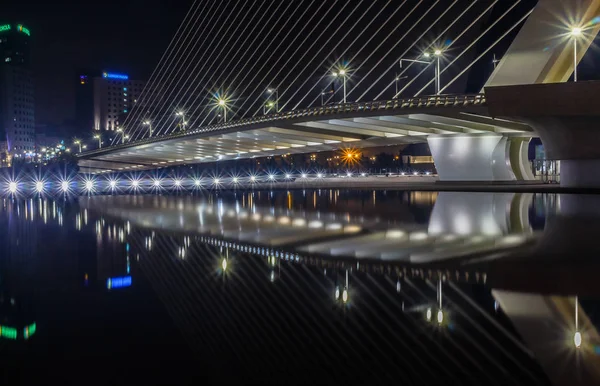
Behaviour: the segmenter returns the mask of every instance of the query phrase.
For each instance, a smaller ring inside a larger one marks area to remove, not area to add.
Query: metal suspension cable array
[[[457,56],[441,71],[440,75],[446,71],[453,64],[461,57],[480,40],[500,21],[512,11],[518,4],[521,0],[518,0],[507,10],[497,19],[470,44]],[[422,89],[417,92],[416,96],[420,95],[424,90],[430,83],[429,81]]]
[[[445,15],[454,6],[458,2],[455,0],[450,6],[443,11],[433,23],[431,23],[429,27],[405,50],[399,58],[395,60],[393,64],[391,65],[385,70],[382,73],[372,85],[360,96],[355,101],[360,101],[365,94],[386,74],[393,68],[400,58],[402,58],[408,52],[421,40],[423,36],[431,30]],[[402,38],[403,39],[412,31],[439,2],[440,1],[436,1],[430,8],[427,12],[422,15],[405,34]],[[367,73],[365,77],[358,82],[355,87],[352,88],[348,94],[351,94],[358,86],[383,60],[383,59],[389,55],[390,51],[388,51],[388,54],[381,58],[371,70]]]
[[[494,0],[484,11],[480,13],[478,17],[476,18],[452,41],[450,43],[446,48],[447,49],[453,46],[465,34],[486,14],[487,14],[499,0]],[[407,88],[415,82],[417,78],[421,76],[424,72],[428,70],[433,63],[432,62],[421,70],[418,74],[409,81],[398,93],[393,96],[396,98]],[[411,63],[398,75],[401,76],[407,71],[411,68],[414,63]],[[387,87],[388,87],[392,84],[390,83]]]
[[[196,10],[200,8],[196,6],[197,2],[195,1],[190,9],[186,14],[183,21],[179,26],[170,42],[165,51],[161,57],[158,64],[154,69],[151,74],[149,80],[143,88],[140,96],[140,100],[143,100],[147,94],[147,90],[149,89],[149,85],[155,80],[155,75],[163,69],[169,54],[172,50],[173,44],[177,45],[181,37],[180,31],[183,32],[181,27],[189,25],[189,21],[193,15],[196,11],[192,14],[192,10]],[[131,119],[132,115],[128,115],[125,120],[124,125],[126,128],[126,123]],[[110,143],[113,144],[116,138]],[[132,114],[134,112],[132,109]]]
[[[317,52],[310,60],[309,62],[314,61],[316,57],[323,49],[335,35],[357,10],[364,0],[360,0],[360,1],[355,7],[352,11],[339,25],[336,29],[330,36],[327,40]],[[285,94],[299,78],[301,73],[300,73],[290,82],[290,86],[287,87],[281,95]],[[292,98],[296,95],[301,88],[307,81],[305,80],[300,87],[293,86],[298,90],[290,97]],[[321,35],[326,31],[329,26],[324,29],[321,34],[309,48],[309,50],[315,45]],[[318,68],[328,59],[323,59],[317,67]],[[313,75],[316,70],[314,70],[309,76],[309,77]],[[283,107],[288,103],[290,102],[286,102]],[[361,17],[359,20],[363,18]]]
[[[215,46],[216,47],[221,47],[221,50],[217,54],[216,58],[210,62],[205,62],[200,70],[196,70],[200,62],[195,61],[196,65],[184,83],[188,85],[183,93],[183,96],[188,95],[186,101],[182,103],[184,112],[187,108],[189,100],[197,91],[199,86],[205,78],[207,74],[213,74],[206,82],[216,82],[212,79],[219,74],[219,68],[226,61],[222,60],[218,60],[226,47],[230,47],[225,56],[226,59],[229,54],[236,46],[239,40],[243,36],[251,36],[256,26],[261,25],[262,17],[260,18],[258,23],[254,24],[253,22],[255,17],[259,14],[265,15],[269,12],[255,12],[249,23],[246,23],[244,28],[240,34],[238,30],[244,23],[235,23],[236,26],[234,31],[230,35],[229,28]],[[223,37],[228,35],[229,37],[225,43],[221,45],[220,43]],[[166,132],[168,128],[160,124],[159,135],[164,128],[165,132]],[[253,29],[246,35],[246,31],[250,25],[254,25]],[[191,73],[196,73],[194,80],[190,82]],[[229,44],[231,40],[235,35],[237,38],[233,44]],[[183,90],[179,88],[179,91],[175,97],[176,100]],[[190,95],[189,91],[192,85],[196,85]],[[269,4],[268,11],[274,3],[269,3],[265,2],[264,4]],[[203,75],[201,79],[197,81],[198,76],[202,73]],[[210,63],[209,67],[204,71],[205,66]],[[217,68],[213,69],[214,64],[218,64]],[[235,24],[233,23],[228,27],[230,28]],[[171,107],[170,107],[166,111],[170,111]],[[173,105],[174,101],[172,101],[171,106]],[[190,115],[195,115],[195,112]]]
[[[286,29],[287,23],[291,20],[298,9],[296,9],[292,15],[284,25],[283,29],[288,31],[284,37],[280,39],[269,39],[269,44],[266,48],[261,50],[262,54],[258,59],[262,59],[265,52],[272,52],[266,60],[255,60],[249,71],[244,71],[249,61],[243,61],[244,65],[240,70],[236,72],[235,76],[232,81],[228,82],[229,86],[225,90],[225,95],[230,95],[231,91],[231,85],[236,83],[237,79],[241,73],[245,74],[241,83],[246,86],[239,94],[243,96],[245,92],[252,83],[261,72],[265,65],[269,63],[275,53],[285,41],[285,38],[289,35],[309,9],[310,5],[304,9],[303,13],[296,21],[292,27]],[[269,51],[272,43],[276,40],[280,42],[274,50]],[[254,70],[257,64],[262,62],[262,66],[257,70]],[[200,126],[203,125],[208,116],[205,116],[202,120]],[[254,74],[252,78],[248,81],[245,81],[250,74]],[[258,84],[252,91],[251,94],[255,92],[259,86]],[[325,3],[321,1],[320,9]],[[314,12],[309,21],[316,15]],[[281,58],[281,56],[277,61],[273,67],[278,63]],[[263,78],[259,84],[263,83],[265,78]],[[294,39],[294,41],[300,35],[298,34]],[[272,28],[268,34],[269,35],[275,25]],[[246,52],[242,56],[244,59]],[[249,45],[246,51],[250,48],[250,45]],[[311,5],[315,2],[311,1]],[[234,116],[238,113],[234,112]],[[205,107],[202,114],[206,108]]]
[[[162,86],[159,89],[158,85],[164,85],[163,84],[163,79],[167,73],[171,73],[172,69],[171,68],[179,63],[180,58],[177,54],[182,48],[186,41],[188,41],[186,47],[189,46],[188,35],[186,35],[185,39],[178,45],[177,52],[171,54],[169,66],[161,71],[160,78],[149,81],[142,93],[140,100],[133,109],[129,120],[126,120],[126,123],[132,122],[136,122],[148,105],[152,106],[155,103],[156,99],[160,94],[160,90],[162,90]],[[195,25],[198,20],[199,15],[192,24]],[[132,139],[135,133],[130,130]],[[210,14],[212,6],[206,14],[206,15]],[[128,129],[127,125],[125,129]]]
[[[220,28],[217,32],[217,35],[225,25],[229,26],[226,31],[227,33],[233,24],[233,23],[229,24],[227,23],[233,12],[229,12],[226,17],[224,21],[220,23],[214,23],[207,35],[209,37],[214,28],[218,24],[220,24]],[[221,34],[221,38],[218,43],[214,46],[213,50],[212,50],[208,60],[212,57],[212,55],[218,46],[218,45],[226,34]],[[225,6],[217,18],[217,22],[219,22],[222,15],[227,8]],[[238,2],[234,7],[234,10],[239,4],[243,4],[242,2]],[[240,14],[241,8],[236,14],[236,19]],[[169,85],[173,84],[173,79],[170,80]],[[222,4],[230,4],[225,2]],[[153,111],[154,112],[156,111],[156,107]],[[161,93],[157,92],[157,95]],[[163,102],[163,104],[165,103],[167,102]]]
[[[350,52],[350,70],[357,73],[365,67],[369,70],[347,90],[344,83],[344,96],[360,92],[355,101],[359,102],[377,88],[397,63],[440,23],[444,23],[443,29],[425,49],[431,49],[447,32],[464,18],[479,2],[475,0],[453,15],[447,23],[442,22],[460,2],[456,0],[449,4],[436,0],[429,3],[427,9],[420,10],[421,0],[403,14],[398,13],[408,0],[396,5],[392,0],[365,2],[340,2],[336,0],[327,3],[314,0],[303,0],[296,2],[209,1],[211,5],[198,0],[190,8],[151,75],[138,100],[123,124],[126,133],[134,140],[144,139],[148,134],[161,135],[168,134],[178,127],[195,129],[218,119],[214,111],[218,106],[209,102],[216,96],[235,102],[233,106],[224,105],[228,118],[255,116],[265,109],[261,100],[265,98],[267,86],[277,89],[277,111],[292,105],[294,110],[305,104],[314,105],[321,96],[322,83],[332,72],[323,70],[323,65],[335,55],[334,61],[343,60],[345,55]],[[457,55],[415,94],[419,95],[461,58],[495,26],[521,2],[517,0],[508,9]],[[529,12],[440,90],[445,91],[525,19]],[[500,0],[493,0],[482,12],[471,16],[476,16],[444,49],[452,47],[487,14]],[[422,70],[396,93],[395,98],[409,87],[435,63],[432,59]],[[387,68],[379,69],[401,46],[404,51]],[[380,99],[394,83],[396,79],[385,86],[373,99]],[[415,63],[411,63],[395,77],[404,75]],[[426,25],[418,33],[414,30],[427,19]],[[372,59],[383,46],[385,51],[376,59]],[[404,42],[410,34],[417,34],[414,40]],[[403,27],[406,20],[415,20],[411,26]],[[341,90],[333,88],[329,100]],[[374,49],[368,46],[373,41],[379,41]],[[394,22],[396,15],[402,15],[402,20]],[[147,130],[142,123],[147,121],[151,122]],[[357,57],[361,59],[358,65],[353,64]],[[443,3],[444,9],[434,12]],[[401,29],[402,35],[392,38]],[[115,136],[112,143],[119,141]],[[385,37],[379,35],[384,30]]]
[[[274,69],[279,68],[278,72],[270,78],[276,79],[286,66],[292,59],[312,34],[333,8],[337,1],[332,1],[328,10],[322,14],[320,20],[313,27],[310,32],[306,34],[302,42],[297,45],[294,44],[299,37],[303,35],[302,33],[310,24],[316,15],[318,15],[320,10],[325,4],[325,2],[320,2],[319,8],[314,12],[310,18],[304,25],[301,30],[288,45],[283,53],[271,67]],[[251,93],[254,93],[258,87],[263,84],[272,70],[265,74]],[[293,46],[297,47],[292,54],[286,55],[287,51]],[[284,65],[278,66],[280,60],[285,57],[289,58],[282,64]],[[240,94],[243,94],[248,89],[249,85],[246,85]],[[273,55],[283,42],[283,39],[273,52],[271,56]],[[259,73],[257,72],[251,80],[252,83]],[[295,26],[295,24],[288,32],[287,36],[292,31]],[[262,69],[267,62],[265,61],[263,65],[259,71]],[[278,85],[284,82],[277,82]],[[245,103],[241,106],[245,105]]]
[[[433,41],[438,41],[470,10],[473,6],[477,4],[477,1],[472,1],[468,7],[466,7],[460,15],[454,19],[454,21],[443,30]],[[459,40],[461,36],[469,30],[472,26],[476,24],[479,19],[488,12],[498,0],[494,0],[492,4],[481,13],[470,25],[465,28],[461,34],[448,45],[448,47],[452,46],[455,42]],[[414,65],[414,62],[410,62],[408,66],[396,76],[400,77]],[[394,83],[390,83],[373,99],[376,100],[382,96],[382,94]],[[410,81],[411,83],[430,67],[433,62],[424,68],[423,68],[419,74]],[[434,44],[433,42],[427,46],[427,50],[431,48]],[[393,97],[396,98],[397,94]]]
[[[165,99],[165,101],[160,107],[156,106],[154,110],[150,113],[152,117],[158,109],[159,115],[159,121],[154,124],[158,127],[157,135],[161,134],[163,127],[163,121],[166,119],[172,121],[176,117],[171,113],[173,104],[181,92],[182,87],[177,87],[182,83],[184,74],[188,74],[186,80],[183,84],[188,84],[191,73],[188,71],[192,62],[199,63],[203,60],[206,51],[200,49],[209,37],[207,35],[202,41],[202,43],[198,45],[199,49],[196,50],[192,60],[188,60],[189,57],[193,49],[188,49],[186,57],[182,60],[187,63],[183,75],[179,78],[179,74],[182,68],[177,72],[168,87],[169,93]],[[200,59],[196,60],[199,51],[203,51],[203,53]],[[244,9],[243,7],[238,10],[237,17]],[[173,94],[177,90],[175,97]],[[169,103],[168,107],[164,106]],[[194,34],[193,40],[195,38]]]
[[[361,33],[357,35],[353,42],[347,45],[346,49],[338,56],[343,57],[350,48],[358,38],[360,38],[376,19],[387,7],[391,3],[389,0],[380,10],[375,17],[372,17],[371,20],[366,27],[362,29]],[[369,8],[363,12],[357,22],[355,22],[353,26],[347,30],[345,34],[340,38],[338,42],[329,52],[334,52],[337,48],[352,31],[357,27],[359,22],[366,16],[368,12],[373,6],[375,3],[374,1]],[[296,94],[308,81],[314,74],[323,64],[325,61],[324,59],[313,71],[306,80],[290,98],[293,98]],[[311,87],[308,91],[295,106],[294,109],[304,101],[312,90],[319,84]],[[322,75],[320,79],[324,79],[322,78],[326,75]],[[362,51],[365,45],[363,45]],[[336,35],[334,33],[332,36]]]
[[[406,4],[407,0],[404,0],[400,5],[396,7],[395,11],[390,14],[384,22],[380,24],[379,28],[375,31],[363,45],[363,47],[368,45],[388,23],[403,7]],[[406,18],[401,21],[401,22],[397,24],[395,28],[391,31],[388,34],[380,43],[374,51],[383,44],[383,42],[387,41],[391,35],[393,33],[401,26],[403,22]],[[348,47],[341,56],[343,56],[354,44],[358,38],[358,36],[354,40]],[[320,83],[325,77],[324,74],[315,84],[312,88],[318,87]],[[317,95],[309,104],[310,107],[320,98]],[[349,61],[351,63],[355,59],[359,52],[356,52]],[[369,25],[376,20],[376,19],[379,14],[375,17],[374,17]],[[327,100],[328,103],[331,98],[333,98],[333,94],[332,93]]]
[[[490,46],[473,61],[454,78],[443,88],[439,91],[443,91],[452,84],[459,78],[492,49],[503,39],[518,26],[526,20],[533,11],[533,8],[525,15]]]
[[[267,61],[255,60],[250,68],[246,71],[246,67],[250,61],[248,60],[243,60],[250,49],[266,25],[272,25],[267,34],[268,36],[281,19],[286,11],[292,3],[290,1],[286,8],[280,15],[274,23],[271,23],[271,19],[278,12],[274,12],[265,23],[262,23],[262,18],[267,14],[265,11],[256,26],[261,25],[264,27],[255,35],[254,30],[256,27],[249,33],[241,44],[241,47],[246,47],[239,60],[244,63],[242,68],[235,72],[235,77],[232,81],[224,82],[228,79],[221,80],[220,83],[234,84],[237,79],[243,72],[244,76],[241,83],[245,83],[246,78],[252,73],[255,73],[254,68],[260,62],[268,62],[272,56],[272,52]],[[196,117],[193,123],[195,125],[198,120],[202,117],[201,127],[209,115],[204,115],[208,107],[210,113],[210,111],[214,110],[214,106],[206,105],[205,106],[204,101],[209,98],[210,92],[206,92],[202,99],[203,99],[203,103],[197,103],[193,113]],[[221,73],[228,74],[228,68],[231,63],[237,63],[238,61],[234,59],[226,61],[227,64],[225,68]],[[226,99],[230,94],[230,89],[228,87],[222,90],[222,94]],[[262,58],[273,40],[271,40],[267,49],[261,50],[261,56],[257,59],[262,59]],[[289,21],[298,10],[300,8],[297,8],[283,26],[285,27]],[[245,44],[250,36],[254,36],[254,38],[249,44]],[[197,111],[202,107],[202,111],[198,114]],[[229,54],[229,51],[226,56],[226,58]],[[303,14],[307,11],[308,7]]]
[[[242,48],[246,47],[243,53],[238,59],[244,63],[243,67],[237,72],[235,80],[242,73],[244,73],[244,81],[258,63],[265,53],[263,49],[258,59],[254,60],[252,66],[248,71],[244,71],[250,61],[245,61],[243,60],[251,47],[252,47],[267,25],[271,26],[268,33],[269,35],[275,26],[281,19],[289,7],[292,3],[288,2],[286,8],[281,12],[278,11],[283,2],[279,2],[277,8],[272,12],[268,12],[274,3],[271,2],[267,12],[262,12],[262,15],[259,21],[249,34],[243,33],[240,35],[245,35],[246,37],[240,45]],[[200,97],[202,102],[198,103],[196,100],[192,101],[196,106],[192,114],[195,118],[191,126],[195,126],[197,121],[202,118],[205,111],[208,106],[204,104],[208,99],[210,103],[211,90],[205,90],[206,92]],[[235,58],[228,60],[229,55],[233,48],[237,44],[237,40],[224,56],[226,60],[222,60],[214,72],[221,74],[227,74],[227,69],[231,63],[236,62]],[[219,76],[217,80],[221,84],[227,79]],[[262,26],[260,30],[256,33],[253,32],[257,26]],[[277,15],[280,15],[275,22],[271,22],[272,18]],[[247,45],[247,40],[252,36],[255,38]],[[221,71],[219,70],[222,64],[226,64],[225,69]],[[266,22],[261,21],[268,14],[270,15]],[[226,89],[221,89],[223,90],[222,94],[226,96],[228,95]],[[202,78],[196,85],[195,91],[202,82]],[[204,116],[202,123],[203,123],[207,116]],[[189,102],[189,97],[186,103],[186,106]],[[202,109],[199,115],[198,111],[199,109]],[[264,39],[261,43],[264,43]]]
[[[315,38],[313,42],[305,51],[310,51],[314,45],[318,42],[320,38],[334,22],[341,13],[346,7],[350,3],[345,3],[342,7],[336,14],[329,22],[326,27],[322,29],[321,33]],[[289,74],[292,74],[299,62],[293,67],[292,71],[288,71]],[[301,45],[309,38],[308,34],[305,39],[301,44]],[[287,77],[281,82],[279,83],[284,83]],[[279,95],[281,97],[285,92],[285,91]],[[244,106],[246,102],[244,102],[240,108]],[[361,0],[360,3],[361,3],[365,0]],[[314,27],[312,32],[310,33],[314,32]],[[356,10],[355,6],[354,12]],[[282,69],[283,71],[283,66]]]

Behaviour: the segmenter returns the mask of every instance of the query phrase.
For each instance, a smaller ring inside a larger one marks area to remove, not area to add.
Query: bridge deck
[[[334,150],[349,146],[359,148],[424,142],[429,135],[451,135],[469,133],[513,135],[532,132],[529,127],[520,123],[488,118],[485,96],[480,95],[438,96],[360,103],[351,103],[285,112],[228,122],[199,128],[182,133],[163,135],[86,152],[79,155],[82,171],[96,173],[100,172],[153,169],[173,165],[221,160]]]

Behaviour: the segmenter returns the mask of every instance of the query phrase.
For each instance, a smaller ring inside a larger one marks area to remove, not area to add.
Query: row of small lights
[[[177,189],[185,188],[185,179],[179,178],[167,179],[157,178],[149,179],[128,178],[128,186],[125,187],[135,191],[141,189],[145,186],[156,189],[160,189],[168,185],[169,179],[171,182],[171,186]],[[52,185],[52,183],[44,179],[38,179],[27,183],[17,180],[9,180],[5,190],[11,194],[16,194],[24,191],[33,191],[40,194],[48,192]],[[100,189],[101,182],[94,178],[83,178],[78,181],[75,179],[63,179],[58,181],[59,185],[59,191],[66,193],[76,191],[78,186],[87,193],[93,193]],[[265,182],[257,176],[252,175],[248,177],[238,177],[234,176],[229,178],[215,177],[210,180],[210,184],[217,186],[227,183],[234,184],[238,184],[244,182],[256,183]],[[119,179],[108,178],[106,182],[105,190],[113,191],[124,187],[121,182]],[[312,174],[302,173],[299,178],[306,179],[310,177],[315,177],[320,180],[326,176],[322,173]],[[192,178],[192,187],[199,188],[203,186],[205,182],[203,178]],[[276,174],[268,174],[266,178],[268,182],[276,182],[278,177]],[[289,181],[296,176],[286,172],[284,179]],[[346,177],[352,177],[354,173],[348,172]],[[365,173],[360,173],[361,178],[368,175]],[[419,175],[416,171],[413,175]]]

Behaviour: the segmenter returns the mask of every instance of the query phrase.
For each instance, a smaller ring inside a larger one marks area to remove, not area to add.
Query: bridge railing
[[[294,110],[247,118],[240,119],[224,123],[219,123],[177,133],[167,133],[113,146],[109,148],[122,148],[154,142],[160,139],[174,139],[196,134],[206,133],[260,123],[269,122],[313,116],[316,117],[337,114],[374,111],[419,108],[452,107],[479,105],[485,105],[486,99],[484,94],[467,94],[465,95],[440,95],[417,97],[379,101],[340,103],[330,105]],[[93,153],[101,149],[96,149],[87,153]]]

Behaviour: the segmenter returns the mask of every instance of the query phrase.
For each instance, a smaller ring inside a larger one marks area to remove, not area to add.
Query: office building
[[[133,107],[144,88],[145,82],[136,80],[131,80],[128,75],[104,71],[100,73],[88,72],[79,75],[77,97],[76,119],[82,133],[88,133],[92,131],[113,131],[119,128],[128,113]]]
[[[4,154],[0,154],[0,161],[3,166],[10,164],[13,157],[31,159],[35,152],[35,134],[34,130],[35,118],[35,110],[33,78],[30,68],[30,30],[21,24],[0,24],[0,132],[2,144],[0,146]]]

